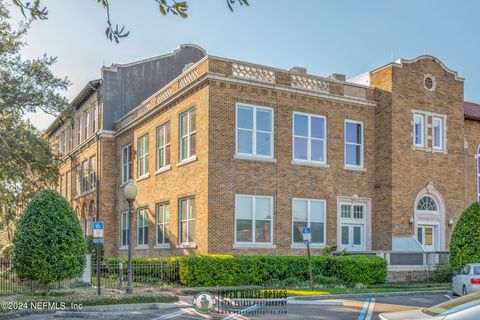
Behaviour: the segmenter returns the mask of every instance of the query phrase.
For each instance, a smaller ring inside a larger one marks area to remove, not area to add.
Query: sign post
[[[96,245],[96,256],[97,286],[97,291],[98,295],[101,295],[101,290],[100,269],[100,244],[103,243],[104,231],[104,223],[102,222],[93,222],[93,241]]]
[[[304,242],[307,246],[308,263],[309,279],[309,285],[311,290],[313,290],[313,278],[311,262],[310,246],[311,240],[311,228],[309,227],[304,227],[302,231],[302,234]]]

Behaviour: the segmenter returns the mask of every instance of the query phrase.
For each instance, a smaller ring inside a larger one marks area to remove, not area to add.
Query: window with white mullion
[[[436,150],[443,150],[444,148],[444,119],[441,117],[433,116],[432,119],[432,148]]]
[[[304,199],[294,198],[292,202],[293,232],[293,238],[292,240],[294,244],[298,244],[303,243],[303,236],[302,232],[304,227],[310,227],[312,236],[312,244],[325,244],[326,228],[326,202],[322,200]]]
[[[167,167],[170,163],[170,124],[169,122],[157,128],[157,170]]]
[[[179,243],[188,245],[195,243],[195,197],[190,197],[188,198],[184,198],[179,201],[179,218],[180,222],[179,227]]]
[[[264,196],[236,195],[235,204],[235,213],[236,217],[235,224],[235,243],[240,244],[256,244],[271,245],[273,240],[273,197]]]
[[[236,151],[237,155],[264,157],[265,158],[273,158],[273,110],[268,108],[238,104],[236,107]]]
[[[138,141],[138,149],[137,153],[138,153],[137,173],[137,177],[139,178],[144,176],[148,174],[149,166],[149,135],[147,134],[137,139],[139,140]]]
[[[85,111],[84,113],[84,117],[83,126],[84,124],[83,133],[83,140],[86,140],[89,136],[89,111]]]
[[[169,245],[169,236],[170,212],[170,208],[169,203],[160,203],[162,204],[157,204],[156,209],[157,238],[156,243],[158,245]]]
[[[137,218],[137,242],[138,246],[148,246],[148,209],[146,208],[140,208],[142,209],[138,209]]]
[[[322,164],[326,164],[326,128],[325,124],[326,122],[325,117],[305,114],[301,113],[294,113],[293,120],[294,123],[293,128],[293,157],[295,161],[305,161],[318,163]]]
[[[132,145],[128,145],[122,148],[122,184],[123,184],[129,181],[132,177],[131,167],[132,155]]]
[[[426,129],[425,122],[425,115],[421,114],[414,114],[413,136],[413,142],[415,147],[425,148],[425,127]]]
[[[128,247],[128,241],[129,231],[128,233],[129,227],[128,222],[129,222],[128,218],[129,212],[123,212],[121,215],[122,219],[121,220],[121,227],[120,225],[121,231],[121,247]]]
[[[350,167],[354,167],[363,168],[364,164],[364,143],[363,122],[356,121],[350,120],[345,120],[345,166]]]
[[[197,109],[193,108],[180,115],[180,162],[196,155],[196,110]]]

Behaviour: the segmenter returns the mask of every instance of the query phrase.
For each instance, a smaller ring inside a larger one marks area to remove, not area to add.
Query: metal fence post
[[[123,289],[123,262],[120,262],[119,265],[119,283],[120,281],[119,285],[120,289]]]

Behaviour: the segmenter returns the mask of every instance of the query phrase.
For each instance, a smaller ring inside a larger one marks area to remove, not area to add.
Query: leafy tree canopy
[[[22,279],[29,279],[37,281],[44,285],[44,293],[48,293],[48,286],[51,282],[75,278],[81,276],[85,267],[85,260],[86,246],[79,220],[68,202],[58,192],[51,190],[45,190],[37,193],[29,203],[19,220],[13,239],[13,265],[17,275]]]
[[[450,244],[450,251],[449,264],[453,270],[460,271],[463,267],[465,265],[469,263],[476,263],[480,261],[480,206],[478,202],[475,202],[463,212],[452,233]]]
[[[106,13],[107,27],[105,31],[106,37],[111,41],[118,43],[120,39],[128,36],[130,32],[125,30],[125,26],[119,26],[118,24],[114,24],[111,19],[111,6],[109,0],[96,0],[104,8]],[[28,12],[31,19],[36,20],[36,19],[43,20],[48,18],[48,9],[38,0],[31,1],[17,0],[11,0],[13,4],[19,7],[23,15],[26,16]],[[188,18],[188,1],[170,0],[153,0],[162,15],[172,14],[184,18]],[[248,0],[225,0],[228,8],[233,12],[234,5],[238,4],[242,6],[249,6]]]

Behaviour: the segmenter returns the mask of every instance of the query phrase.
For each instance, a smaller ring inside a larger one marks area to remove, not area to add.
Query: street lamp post
[[[124,195],[128,202],[129,209],[128,218],[128,261],[127,282],[127,286],[126,293],[133,293],[132,278],[132,219],[132,204],[136,197],[137,193],[137,187],[131,179],[124,188]]]

